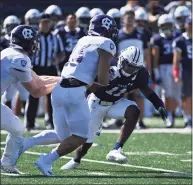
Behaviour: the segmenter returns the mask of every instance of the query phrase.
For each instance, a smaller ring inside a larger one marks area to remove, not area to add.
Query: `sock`
[[[124,144],[119,142],[116,142],[113,149],[117,150],[121,147],[122,148]]]
[[[184,113],[183,115],[184,121],[185,123],[192,120],[192,116],[190,115],[188,115]]]
[[[60,157],[57,152],[56,149],[53,149],[51,152],[44,156],[45,162],[50,163],[51,163],[59,158],[60,158]]]
[[[168,118],[171,122],[172,124],[174,120],[173,121],[173,116],[172,112],[168,112]]]
[[[36,145],[43,145],[56,144],[60,142],[55,131],[53,130],[46,130],[32,137],[25,138],[24,145],[24,151]]]

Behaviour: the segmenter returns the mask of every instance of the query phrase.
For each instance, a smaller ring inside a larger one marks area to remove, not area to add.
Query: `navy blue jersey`
[[[81,29],[77,27],[75,31],[70,31],[68,27],[66,25],[64,28],[60,28],[54,33],[58,33],[60,36],[62,40],[64,48],[65,54],[66,52],[66,57],[65,61],[67,62],[72,52],[72,51],[80,38],[81,38],[86,35],[85,34]]]
[[[152,36],[152,33],[150,29],[146,28],[145,28],[142,30],[137,28],[137,30],[138,32],[144,34],[147,38],[147,40],[149,43]]]
[[[141,68],[137,73],[135,73],[128,77],[123,76],[120,70],[115,66],[112,66],[110,70],[110,82],[108,86],[100,88],[95,94],[97,97],[103,101],[115,102],[123,97],[125,93],[128,93],[136,89],[140,89],[145,87],[148,86],[149,78],[149,74],[145,67]]]
[[[124,32],[121,28],[118,34],[118,40],[117,38],[118,43],[117,48],[118,46],[118,54],[120,54],[120,52],[128,47],[132,46],[136,46],[137,47],[142,51],[148,47],[148,39],[147,35],[145,35],[143,31],[142,33],[136,30],[135,28],[133,32],[129,34]]]
[[[180,37],[176,38],[173,43],[173,47],[178,50],[181,51],[182,60],[181,60],[183,71],[184,69],[187,70],[192,70],[192,38],[189,38],[187,34],[188,33],[183,33]]]
[[[163,34],[158,34],[154,35],[151,39],[151,46],[152,48],[156,47],[159,48],[159,64],[172,64],[173,62],[173,49],[172,45],[173,41],[175,38],[176,37],[172,36],[168,38],[167,38],[163,36],[161,35]]]
[[[1,51],[9,47],[10,42],[9,38],[11,38],[7,35],[5,35],[1,37],[0,40],[0,51]]]

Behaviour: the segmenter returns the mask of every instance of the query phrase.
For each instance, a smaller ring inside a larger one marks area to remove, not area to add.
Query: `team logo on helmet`
[[[23,28],[22,34],[25,39],[32,39],[33,37],[32,33],[33,35],[33,31],[30,29],[25,28],[24,30]]]
[[[107,18],[102,19],[102,26],[100,27],[104,27],[108,30],[109,30],[111,25],[113,24],[112,20],[110,20],[110,19],[106,17]]]

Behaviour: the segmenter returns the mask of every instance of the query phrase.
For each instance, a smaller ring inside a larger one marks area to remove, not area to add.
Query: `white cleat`
[[[52,164],[50,163],[46,163],[44,159],[44,155],[42,153],[39,158],[35,161],[35,164],[42,173],[46,176],[54,176],[54,174],[52,172]]]
[[[75,162],[72,158],[71,160],[60,168],[62,170],[67,170],[74,169],[81,164],[77,162]]]
[[[128,158],[125,156],[121,154],[122,150],[120,147],[117,151],[116,149],[110,151],[107,155],[106,158],[107,160],[112,161],[118,163],[127,163],[128,162]]]

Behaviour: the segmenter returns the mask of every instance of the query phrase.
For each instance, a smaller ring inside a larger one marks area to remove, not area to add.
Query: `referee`
[[[58,39],[58,35],[54,35],[51,30],[52,30],[52,21],[50,15],[48,14],[43,13],[40,18],[39,27],[39,33],[40,49],[37,53],[35,58],[33,59],[32,60],[33,66],[33,70],[39,75],[44,75],[57,76],[58,72],[55,64],[57,64],[61,59],[60,57],[63,52],[59,46],[60,46]],[[29,131],[35,128],[35,120],[38,108],[39,102],[39,98],[34,98],[31,96],[29,96],[29,100],[26,107],[25,120],[26,129]],[[48,120],[46,120],[46,127],[49,128],[53,127],[52,109],[51,100],[51,94],[50,94],[46,96],[48,100],[47,102]]]

